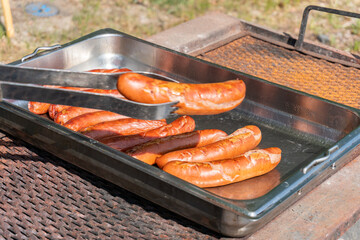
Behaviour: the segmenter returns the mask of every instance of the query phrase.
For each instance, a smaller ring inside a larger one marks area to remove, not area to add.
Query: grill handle
[[[331,154],[335,152],[335,151],[339,149],[339,147],[340,146],[336,145],[330,148],[329,148],[325,156],[323,157],[317,158],[314,160],[309,164],[305,167],[304,167],[302,171],[304,175],[305,174],[313,167],[323,162],[324,162],[330,158]]]
[[[21,62],[23,62],[37,55],[39,51],[51,51],[61,47],[61,45],[60,44],[56,44],[52,46],[45,46],[36,48],[33,53],[29,54],[25,56],[21,59]]]
[[[307,24],[309,14],[311,10],[315,10],[317,11],[330,13],[348,17],[356,18],[360,18],[360,14],[355,13],[351,12],[323,7],[311,5],[306,7],[303,13],[303,16],[300,28],[298,40],[297,40],[295,45],[295,49],[300,50],[298,51],[302,50]]]

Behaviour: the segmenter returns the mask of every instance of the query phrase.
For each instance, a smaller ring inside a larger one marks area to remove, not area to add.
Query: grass
[[[6,37],[6,31],[5,27],[1,24],[0,25],[0,39],[4,37]]]
[[[360,51],[360,41],[356,40],[353,45],[352,48],[354,51]]]
[[[71,18],[71,27],[63,28],[50,25],[46,28],[38,24],[30,24],[36,21],[44,23],[29,16],[24,16],[27,20],[17,24],[14,18],[15,28],[20,28],[14,39],[6,39],[4,28],[0,27],[0,61],[9,62],[18,59],[34,50],[37,46],[46,46],[58,43],[65,43],[102,28],[113,28],[140,38],[144,38],[174,26],[202,15],[209,11],[217,11],[266,27],[279,31],[286,32],[297,37],[304,8],[309,5],[318,5],[356,12],[360,12],[360,0],[319,0],[315,1],[309,0],[302,1],[298,0],[255,0],[251,1],[245,0],[114,0],[110,1],[100,0],[76,0],[78,5]],[[315,40],[318,34],[324,34],[328,36],[333,46],[342,50],[359,51],[360,20],[350,20],[330,14],[311,12],[307,32],[306,39]],[[49,18],[43,20],[44,22],[53,20]]]
[[[355,23],[351,24],[350,29],[351,27],[351,33],[355,35],[360,35],[360,20],[356,20]]]
[[[205,0],[154,0],[150,2],[155,5],[160,9],[167,12],[167,13],[183,19],[184,21],[189,20],[194,18],[198,15],[204,13],[211,8],[211,1]]]

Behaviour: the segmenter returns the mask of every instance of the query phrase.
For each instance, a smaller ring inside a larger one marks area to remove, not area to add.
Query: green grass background
[[[35,24],[24,22],[22,26],[28,24],[26,35],[17,35],[12,39],[6,38],[4,26],[0,27],[0,62],[8,62],[18,59],[34,50],[37,46],[48,46],[57,43],[65,43],[102,28],[112,28],[141,38],[145,38],[159,32],[195,18],[211,11],[217,11],[281,32],[286,32],[297,37],[304,8],[309,5],[318,5],[360,13],[360,0],[305,1],[295,0],[255,0],[251,1],[245,0],[107,0],[74,0],[77,4],[78,8],[71,17],[72,22],[71,27],[63,28],[50,28],[46,31]],[[342,17],[334,15],[316,12],[312,12],[309,20],[306,39],[316,41],[316,35],[323,34],[329,38],[331,46],[351,52],[358,52],[360,48],[360,20]]]

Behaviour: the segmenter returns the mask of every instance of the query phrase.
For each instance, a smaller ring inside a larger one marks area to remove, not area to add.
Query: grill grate
[[[250,36],[244,36],[225,45],[200,55],[199,58],[264,79],[276,83],[343,104],[356,108],[360,108],[360,90],[357,86],[359,81],[360,69],[345,66],[320,59],[278,46]]]
[[[118,239],[122,238],[131,239],[217,239],[217,235],[204,228],[193,223],[114,185],[63,161],[45,152],[33,149],[24,142],[12,139],[0,132],[0,239],[87,239],[92,238],[107,239]]]

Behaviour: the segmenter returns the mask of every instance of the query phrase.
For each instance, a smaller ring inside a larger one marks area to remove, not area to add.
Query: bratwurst
[[[175,161],[201,162],[217,160],[236,157],[256,147],[260,143],[261,139],[261,133],[260,129],[256,126],[252,125],[248,125],[235,131],[235,132],[221,140],[201,147],[190,148],[176,151],[170,152],[156,159],[156,163],[158,167],[163,168],[168,162]]]
[[[119,76],[117,87],[118,89],[127,99],[142,103],[155,104],[176,101],[180,102],[175,106],[179,108],[176,112],[177,114],[186,115],[206,115],[217,114],[231,110],[240,104],[244,100],[246,88],[243,80],[233,80],[217,83],[195,84],[183,83],[179,83],[164,81],[152,78],[136,73],[126,73]]]
[[[223,138],[228,135],[224,131],[216,129],[204,129],[206,130],[201,130],[175,135],[170,136],[157,139],[141,144],[137,145],[132,148],[128,149],[125,153],[139,160],[151,165],[155,164],[156,158],[166,153],[177,150],[182,149],[196,147],[200,147],[217,141]]]
[[[99,141],[111,147],[120,151],[124,151],[136,145],[144,143],[156,139],[163,137],[180,134],[182,133],[194,131],[195,127],[195,120],[189,116],[182,116],[167,125],[138,134],[123,136],[112,136],[105,138],[100,139]]]
[[[237,182],[254,177],[262,175],[274,169],[279,163],[281,159],[281,149],[274,147],[271,148],[249,151],[242,155],[236,158],[227,159],[208,162],[186,162],[176,161],[170,162],[164,166],[163,170],[173,175],[200,187],[215,187]]]

